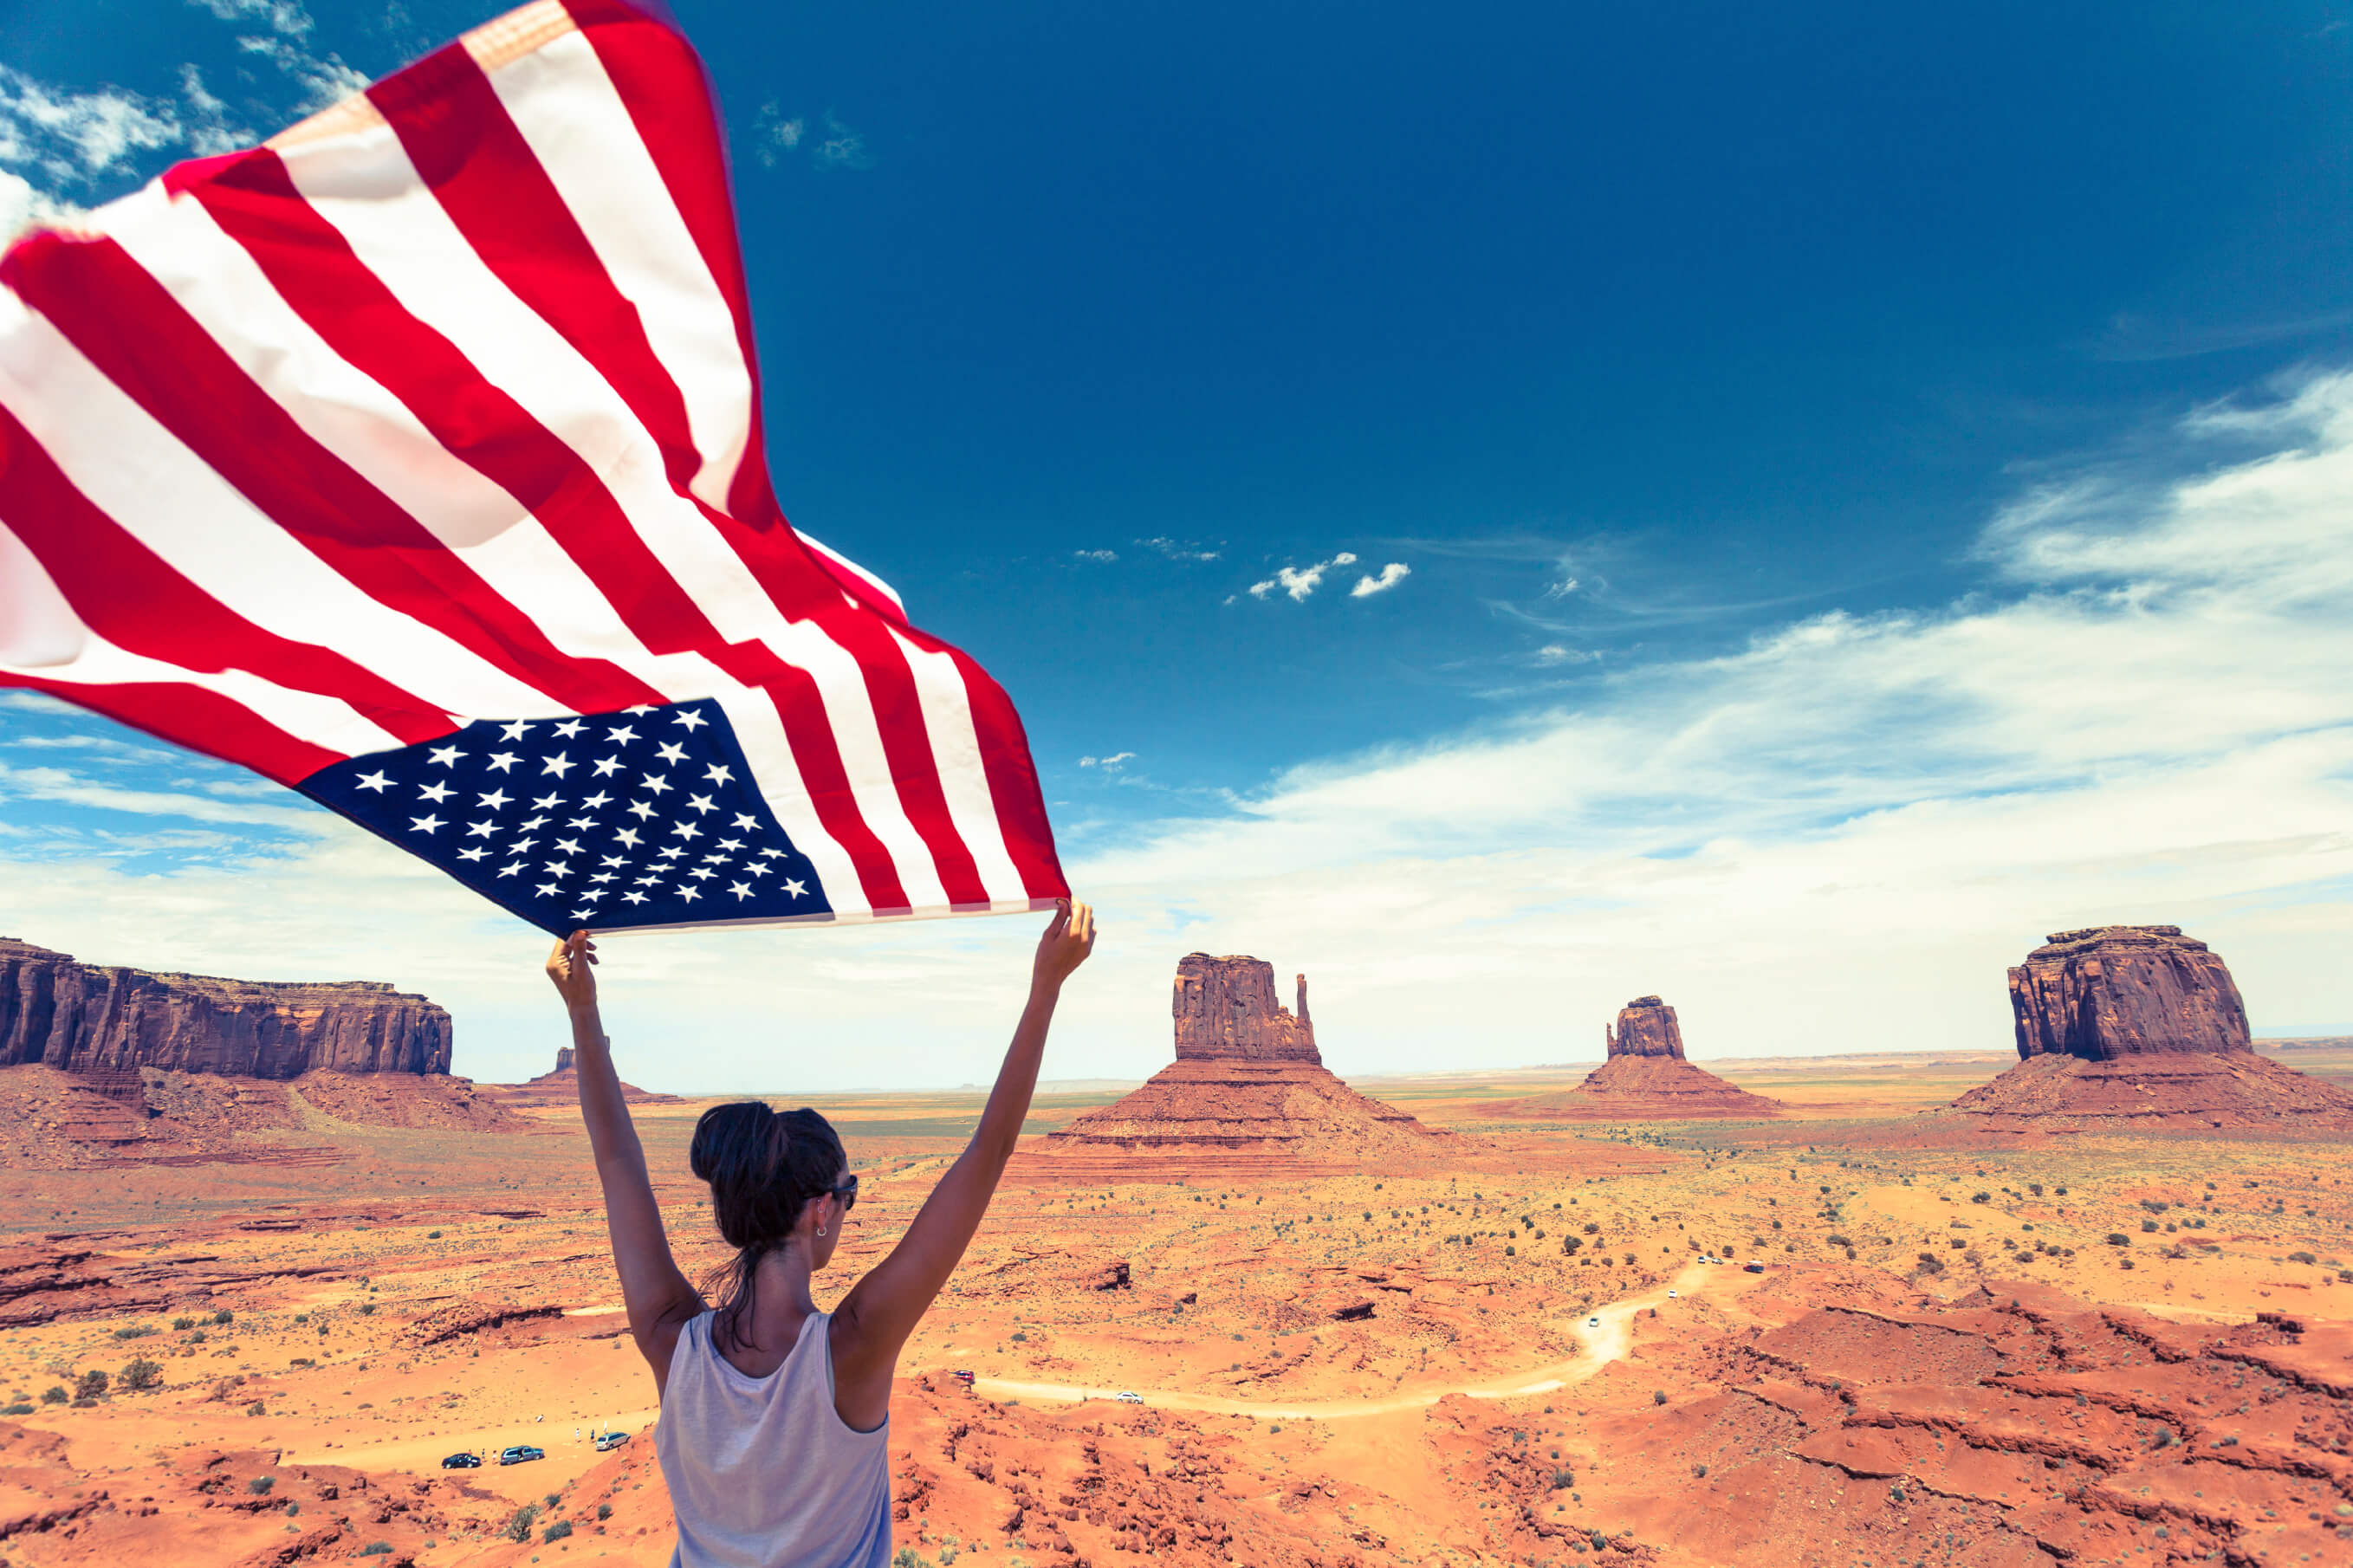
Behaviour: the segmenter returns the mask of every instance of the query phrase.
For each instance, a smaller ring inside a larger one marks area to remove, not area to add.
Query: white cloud
[[[1327,573],[1334,567],[1354,565],[1358,558],[1353,552],[1340,552],[1328,560],[1303,568],[1285,566],[1280,569],[1274,577],[1252,584],[1248,591],[1253,597],[1263,599],[1277,587],[1282,588],[1293,602],[1303,602],[1314,594]]]
[[[1597,656],[1588,651],[1573,648],[1557,643],[1541,646],[1530,656],[1532,662],[1541,667],[1555,667],[1567,664],[1587,662]]]
[[[1107,563],[1115,562],[1119,558],[1116,552],[1109,549],[1082,549],[1071,552],[1075,559],[1095,563]]]
[[[871,163],[862,135],[840,122],[830,110],[825,116],[826,132],[812,150],[812,159],[820,168],[842,170],[865,169]]]
[[[1103,757],[1084,756],[1079,759],[1079,765],[1082,767],[1101,767],[1108,770],[1116,769],[1136,754],[1132,752],[1124,752]]]
[[[281,830],[313,833],[323,831],[328,820],[313,808],[279,805],[237,805],[174,791],[137,790],[95,782],[65,769],[51,767],[20,767],[0,763],[0,802],[14,797],[146,816],[171,816],[207,822],[264,826]],[[279,799],[287,798],[288,791],[274,791]]]
[[[114,169],[142,151],[178,144],[184,130],[170,105],[112,87],[84,93],[58,88],[0,64],[0,164],[42,174],[50,184],[77,184]]]
[[[1180,542],[1166,536],[1135,539],[1133,543],[1139,548],[1150,549],[1172,560],[1205,563],[1221,560],[1222,551],[1204,548],[1190,542]]]
[[[1368,574],[1361,576],[1351,591],[1351,597],[1362,598],[1387,591],[1410,574],[1410,567],[1401,563],[1387,563],[1377,576]]]
[[[57,199],[37,189],[21,176],[0,168],[0,248],[4,248],[20,234],[33,227],[69,224],[83,215],[86,209]]]

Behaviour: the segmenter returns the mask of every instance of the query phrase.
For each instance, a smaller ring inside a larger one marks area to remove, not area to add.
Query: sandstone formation
[[[271,984],[89,965],[26,942],[0,937],[0,1068],[37,1063],[81,1075],[121,1073],[142,1068],[284,1080],[311,1070],[447,1076],[452,1052],[450,1015],[437,1004],[375,982]]]
[[[1034,1152],[1060,1161],[1129,1162],[1142,1156],[1158,1167],[1191,1153],[1230,1163],[1234,1152],[1249,1153],[1256,1169],[1270,1162],[1300,1169],[1361,1169],[1369,1161],[1420,1157],[1452,1135],[1424,1126],[1407,1113],[1352,1090],[1323,1066],[1307,1014],[1305,976],[1298,976],[1296,1016],[1277,1002],[1271,964],[1248,956],[1194,953],[1180,960],[1172,999],[1176,1061],[1113,1104],[1089,1110],[1042,1141]]]
[[[554,1069],[518,1085],[490,1085],[483,1091],[508,1107],[522,1110],[567,1109],[578,1104],[578,1078],[574,1047],[558,1047]],[[632,1105],[681,1103],[680,1097],[644,1090],[624,1081],[621,1085],[624,1100]]]
[[[2102,927],[2058,932],[2008,973],[2020,1064],[1956,1100],[1950,1110],[1996,1131],[2071,1131],[2108,1126],[2197,1128],[2279,1127],[2353,1130],[2353,1094],[2255,1053],[2240,993],[2220,956],[2173,925]]]
[[[1485,1108],[1490,1115],[1516,1120],[1609,1121],[1755,1118],[1779,1115],[1780,1102],[1747,1092],[1687,1062],[1675,1010],[1655,994],[1634,998],[1620,1012],[1614,1028],[1605,1026],[1606,1061],[1573,1089],[1504,1101]]]

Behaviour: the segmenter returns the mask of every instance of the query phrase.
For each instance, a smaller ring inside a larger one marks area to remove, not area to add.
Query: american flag
[[[966,655],[913,626],[888,584],[791,527],[776,504],[763,457],[753,341],[719,128],[699,59],[667,21],[624,0],[536,0],[251,150],[189,162],[68,228],[28,235],[0,258],[0,683],[38,689],[295,786],[550,931],[1034,910],[1067,893],[1020,721],[1004,691]]]

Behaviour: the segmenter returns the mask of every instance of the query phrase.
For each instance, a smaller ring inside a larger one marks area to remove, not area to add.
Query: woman
[[[652,1369],[663,1410],[655,1438],[680,1531],[672,1568],[886,1568],[891,1553],[887,1413],[898,1352],[969,1245],[1021,1131],[1060,985],[1091,952],[1095,929],[1087,905],[1062,900],[1038,946],[1028,1003],[971,1143],[937,1184],[890,1255],[856,1282],[830,1314],[815,1306],[810,1276],[829,1261],[858,1189],[838,1135],[809,1109],[778,1114],[758,1100],[715,1106],[699,1120],[690,1154],[694,1175],[709,1184],[717,1227],[738,1255],[723,1275],[717,1307],[709,1306],[674,1261],[597,1012],[594,946],[582,931],[556,947],[546,966],[571,1015],[582,1108],[597,1168],[632,1335]]]

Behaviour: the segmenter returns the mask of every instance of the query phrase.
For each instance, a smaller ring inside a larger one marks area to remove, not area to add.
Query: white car
[[[1601,1327],[1601,1320],[1596,1316],[1588,1318],[1587,1327],[1596,1329]]]
[[[1119,1392],[1115,1396],[1116,1401],[1123,1404],[1142,1405],[1144,1401],[1140,1394],[1131,1391]]]
[[[1679,1299],[1679,1292],[1672,1288],[1668,1292],[1668,1297],[1671,1300]]]

